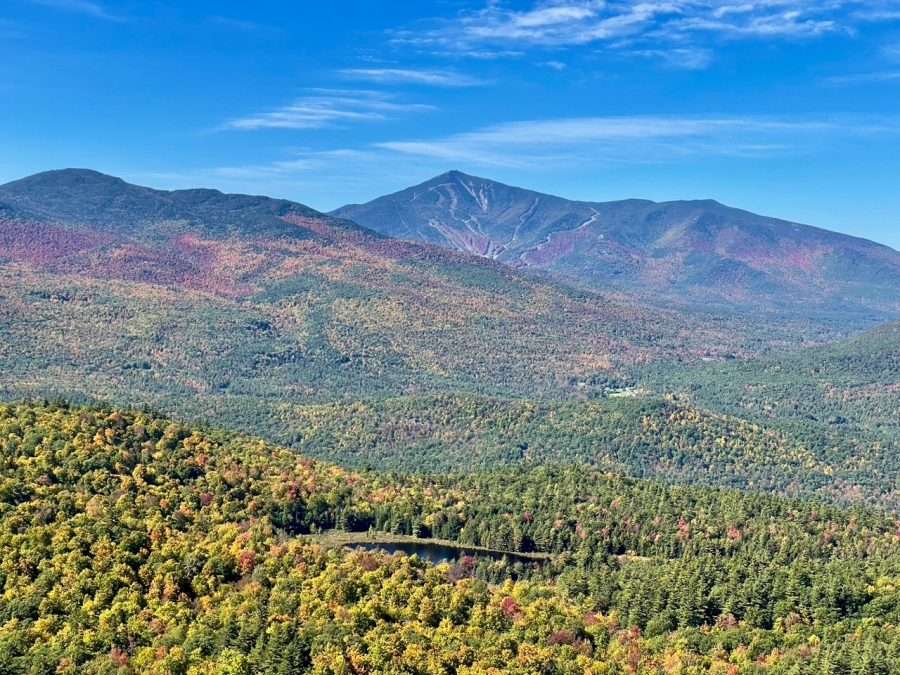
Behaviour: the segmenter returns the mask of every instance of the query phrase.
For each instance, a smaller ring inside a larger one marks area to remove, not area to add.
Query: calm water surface
[[[506,558],[511,562],[520,562],[530,564],[540,564],[540,560],[510,553],[475,550],[427,542],[400,542],[386,543],[373,541],[354,543],[352,547],[373,551],[383,551],[389,554],[400,553],[404,555],[414,555],[433,564],[438,564],[446,562],[453,563],[458,562],[462,557],[485,558],[499,560]]]

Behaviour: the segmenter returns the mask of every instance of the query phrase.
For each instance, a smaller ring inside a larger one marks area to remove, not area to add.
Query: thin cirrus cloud
[[[355,68],[338,71],[340,75],[348,79],[367,81],[382,84],[404,84],[423,85],[441,87],[470,87],[487,85],[491,82],[453,71],[437,70],[423,70],[399,68]]]
[[[841,87],[859,85],[893,83],[900,83],[900,71],[896,70],[885,71],[862,73],[829,77],[824,81],[828,84]]]
[[[229,30],[250,35],[273,35],[281,32],[281,29],[273,26],[243,19],[237,19],[225,16],[211,16],[206,19],[208,24]]]
[[[289,159],[272,161],[267,163],[236,166],[217,167],[207,172],[211,175],[219,178],[252,180],[294,175],[314,171],[320,171],[332,166],[341,166],[349,162],[357,163],[372,157],[372,152],[350,149],[336,149],[332,150],[297,152],[295,157]]]
[[[107,21],[121,22],[125,20],[124,17],[111,13],[106,10],[104,6],[91,0],[32,0],[33,4],[68,12],[75,13]]]
[[[301,129],[314,129],[351,123],[384,121],[401,114],[420,113],[435,110],[435,106],[418,103],[408,103],[397,101],[393,95],[381,92],[362,90],[338,90],[325,89],[312,91],[309,95],[298,98],[290,104],[273,110],[253,114],[228,121],[221,128],[226,130]]]
[[[391,141],[355,147],[332,149],[286,148],[281,158],[202,169],[187,173],[159,174],[152,178],[171,187],[210,184],[223,189],[291,195],[301,184],[325,196],[336,207],[346,195],[334,192],[334,185],[355,181],[365,191],[388,175],[397,176],[426,169],[437,173],[451,166],[493,169],[499,168],[531,172],[560,171],[583,171],[630,165],[690,165],[698,160],[721,159],[752,162],[773,158],[813,156],[823,148],[860,139],[900,137],[900,125],[888,118],[784,119],[748,116],[677,117],[653,116],[562,118],[512,122],[477,128],[468,132],[422,139]]]
[[[570,118],[509,122],[435,139],[381,142],[375,146],[381,150],[446,161],[462,161],[491,166],[523,167],[544,165],[548,162],[589,163],[598,160],[616,162],[656,162],[694,155],[709,155],[758,157],[798,147],[806,137],[843,131],[845,126],[829,120],[786,120],[746,117],[682,117],[646,116],[642,117],[604,117]],[[879,127],[868,124],[867,131],[879,131]]]
[[[849,86],[881,84],[900,83],[900,70],[895,66],[900,60],[900,44],[889,44],[882,47],[881,52],[882,60],[887,63],[882,64],[882,68],[866,72],[859,72],[833,76],[824,79],[824,83],[829,85],[843,87]],[[900,13],[897,18],[900,19]]]
[[[533,0],[531,8],[515,10],[502,1],[487,2],[483,8],[462,13],[452,18],[435,18],[428,25],[412,30],[398,30],[393,33],[394,42],[440,51],[455,50],[461,54],[468,51],[548,49],[595,45],[645,56],[654,54],[670,65],[691,68],[705,67],[711,59],[708,43],[715,38],[727,40],[748,39],[811,38],[830,33],[851,33],[861,22],[892,21],[900,12],[900,0],[649,0],[638,2],[627,0]]]
[[[326,150],[296,150],[287,159],[243,165],[217,167],[203,172],[204,181],[254,182],[279,181],[305,175],[340,175],[348,171],[363,175],[382,175],[388,166],[401,170],[413,159],[434,165],[436,171],[448,164],[541,171],[549,166],[564,168],[588,168],[604,165],[649,164],[689,162],[698,158],[721,157],[752,160],[788,154],[795,156],[821,148],[823,139],[831,141],[855,134],[899,134],[900,129],[882,120],[779,119],[775,118],[713,116],[701,117],[631,116],[544,119],[504,123],[480,128],[467,132],[428,139],[388,141],[363,147]]]
[[[558,72],[564,71],[567,67],[567,63],[557,60],[550,60],[540,63],[545,67],[549,68]]]
[[[711,50],[702,48],[684,48],[674,47],[666,49],[637,49],[632,52],[633,55],[650,58],[659,61],[670,67],[683,70],[701,70],[708,67],[714,58]]]

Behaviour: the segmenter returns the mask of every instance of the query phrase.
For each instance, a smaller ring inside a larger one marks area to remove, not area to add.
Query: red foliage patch
[[[573,645],[576,640],[575,634],[569,630],[564,629],[555,632],[548,637],[548,644],[552,646],[561,645]]]
[[[252,550],[245,550],[241,552],[238,561],[238,565],[242,574],[246,575],[252,572],[256,565],[256,553]]]
[[[114,646],[110,651],[110,658],[117,667],[124,667],[128,665],[129,657],[126,651]]]
[[[0,219],[0,257],[41,266],[48,266],[98,248],[113,242],[114,238],[109,235],[71,229],[48,224],[5,219]]]
[[[514,598],[507,596],[501,601],[501,610],[507,618],[514,620],[521,616],[521,608]]]
[[[472,578],[477,562],[476,558],[469,556],[463,556],[456,565],[451,568],[448,573],[448,578],[451,582],[455,582],[465,578]]]

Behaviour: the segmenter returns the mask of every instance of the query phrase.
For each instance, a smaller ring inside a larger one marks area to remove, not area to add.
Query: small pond
[[[397,542],[384,542],[355,542],[349,547],[373,551],[383,551],[389,554],[399,553],[410,556],[414,555],[433,564],[438,564],[446,562],[455,563],[464,557],[497,560],[507,559],[512,563],[518,562],[526,564],[539,565],[544,560],[514,553],[474,549],[470,549],[431,542],[415,542],[411,541]]]

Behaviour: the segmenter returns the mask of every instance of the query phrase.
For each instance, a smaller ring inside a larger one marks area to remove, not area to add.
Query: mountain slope
[[[593,395],[622,380],[634,366],[660,358],[693,359],[745,353],[748,340],[727,323],[704,325],[669,311],[647,310],[601,294],[581,292],[521,274],[496,262],[421,244],[398,242],[292,202],[198,190],[167,192],[141,188],[91,171],[50,172],[0,187],[0,202],[10,206],[0,220],[0,388],[7,397],[62,395],[127,404],[146,403],[168,410],[261,429],[278,423],[279,404],[388,395],[404,395],[455,390],[501,395]]]
[[[148,235],[161,230],[162,223],[171,231],[179,223],[212,234],[245,233],[297,236],[298,230],[291,221],[306,217],[328,222],[331,226],[362,231],[356,224],[326,218],[315,210],[298,203],[261,196],[224,194],[217,190],[201,189],[165,191],[130,184],[119,178],[86,169],[64,169],[40,173],[0,186],[0,201],[28,217],[62,223],[72,223],[115,234]]]
[[[550,465],[590,465],[606,471],[682,485],[705,485],[795,496],[817,496],[841,502],[864,502],[894,511],[900,507],[896,478],[900,464],[895,443],[874,444],[851,434],[833,436],[823,443],[796,430],[784,431],[774,425],[706,411],[684,401],[665,399],[645,394],[592,401],[542,402],[457,395],[424,396],[285,407],[285,418],[291,421],[290,444],[303,454],[349,466],[416,472],[467,474],[496,467]]]
[[[672,488],[575,467],[443,477],[412,477],[353,472],[308,460],[259,440],[184,425],[145,413],[34,405],[0,406],[0,566],[4,580],[0,642],[0,670],[6,673],[499,673],[670,672],[686,663],[697,673],[764,672],[774,675],[897,672],[898,654],[897,523],[891,515],[726,491]],[[458,553],[458,544],[521,552],[541,551],[542,564],[528,567],[505,556],[465,556],[437,566],[415,557],[342,548],[341,539],[369,548],[394,542],[435,544],[434,535]]]
[[[411,188],[361,205],[349,205],[333,213],[394,237],[428,242],[496,259],[517,266],[551,271],[598,287],[624,289],[651,297],[697,304],[738,305],[762,310],[799,311],[811,316],[850,318],[900,314],[900,253],[869,241],[730,208],[713,201],[652,202],[639,199],[604,203],[577,202],[514,187],[453,171]]]
[[[321,246],[366,242],[376,249],[382,237],[351,222],[327,217],[301,204],[264,197],[224,194],[214,190],[184,190],[168,192],[128,184],[120,179],[88,170],[62,170],[43,173],[0,186],[0,203],[7,204],[7,211],[0,210],[0,259],[28,263],[51,272],[183,286],[239,298],[259,291],[288,259]]]
[[[750,428],[735,420],[719,420],[690,407],[673,408],[640,399],[610,409],[585,399],[642,395],[630,388],[636,373],[649,364],[749,356],[767,343],[729,320],[701,321],[670,311],[650,310],[608,295],[574,290],[492,261],[422,244],[395,241],[291,202],[205,191],[201,210],[195,195],[147,190],[92,173],[63,171],[1,188],[8,215],[0,220],[0,399],[43,398],[147,406],[181,417],[254,433],[348,463],[399,468],[468,470],[511,463],[576,461],[668,480],[836,496],[851,490],[856,499],[895,504],[889,461],[873,472],[882,455],[853,446],[834,451],[831,445],[804,446],[788,435]],[[61,180],[61,194],[73,183],[81,185],[54,208],[52,180]],[[365,410],[376,410],[383,424],[374,425]]]
[[[845,437],[862,434],[873,450],[886,441],[894,448],[900,441],[900,323],[895,322],[870,331],[852,339],[828,346],[737,362],[681,367],[648,368],[645,380],[655,387],[683,393],[704,407],[765,422],[817,432],[822,435]]]

